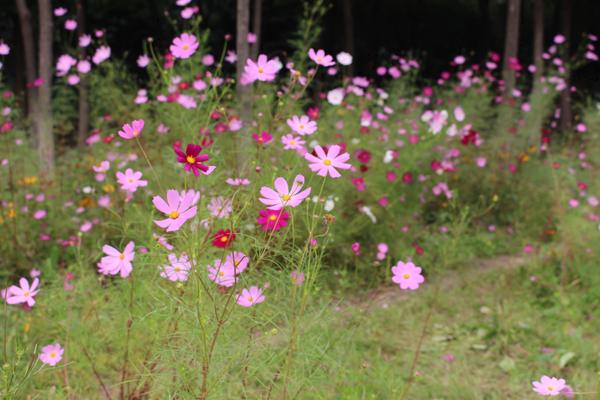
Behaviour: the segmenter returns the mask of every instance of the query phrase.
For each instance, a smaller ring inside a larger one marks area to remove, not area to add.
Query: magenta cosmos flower
[[[391,268],[392,274],[393,274],[392,281],[400,286],[401,289],[416,290],[425,280],[421,273],[422,269],[416,266],[411,262],[406,263],[399,261],[395,266]]]
[[[44,346],[39,356],[39,360],[43,363],[50,366],[54,366],[61,361],[64,350],[60,345],[61,344],[55,343],[57,344],[52,344]]]
[[[294,179],[291,189],[290,189],[286,180],[282,177],[278,177],[274,182],[275,190],[265,186],[262,187],[260,191],[261,198],[258,200],[269,207],[266,207],[271,210],[280,210],[286,206],[295,207],[299,205],[311,192],[311,188],[301,191],[304,183],[304,179],[303,175],[297,175]]]
[[[10,304],[20,304],[24,303],[31,308],[35,303],[35,297],[39,291],[38,287],[39,283],[39,279],[35,278],[30,286],[29,282],[24,278],[20,278],[19,283],[20,286],[16,286],[14,285],[9,287],[4,295],[7,303]]]
[[[134,193],[138,187],[143,187],[147,186],[147,181],[142,179],[142,172],[138,171],[133,171],[130,167],[124,173],[120,171],[116,173],[117,180],[120,185],[122,190],[127,192]]]
[[[250,307],[260,303],[264,302],[265,298],[261,289],[255,286],[253,286],[248,289],[243,289],[241,294],[237,298],[237,304],[238,304],[244,307]]]
[[[287,123],[290,128],[297,133],[302,136],[306,135],[310,135],[316,132],[317,128],[317,124],[314,120],[313,122],[307,115],[299,116],[294,115],[289,120],[288,118]]]
[[[183,253],[179,258],[173,253],[168,255],[169,264],[163,266],[159,276],[170,280],[171,281],[187,281],[189,272],[192,268],[192,264],[189,260],[187,254]]]
[[[282,210],[272,210],[267,209],[259,211],[259,216],[257,219],[257,223],[262,226],[262,231],[278,231],[284,227],[288,225],[289,214]]]
[[[566,381],[563,379],[559,379],[554,377],[542,376],[540,381],[536,381],[532,382],[533,386],[533,390],[539,394],[545,396],[555,396],[560,395],[566,386]]]
[[[170,47],[170,51],[172,55],[176,58],[186,59],[193,55],[198,48],[199,44],[195,36],[187,33],[184,33],[174,39]]]
[[[351,157],[347,152],[340,154],[341,148],[339,145],[332,145],[327,150],[327,154],[321,146],[316,146],[315,149],[316,156],[307,152],[304,156],[309,163],[309,168],[318,175],[324,177],[328,175],[334,178],[339,178],[341,175],[336,168],[344,170],[352,168],[350,164],[345,162]]]
[[[109,245],[104,245],[102,249],[106,256],[102,257],[101,261],[97,265],[100,273],[106,275],[115,275],[119,274],[123,278],[127,278],[133,269],[132,262],[135,256],[135,243],[131,240],[122,252]]]
[[[190,170],[196,177],[201,172],[206,175],[210,174],[215,168],[215,167],[202,164],[209,160],[209,156],[205,154],[200,154],[202,150],[201,146],[194,144],[187,144],[185,154],[179,146],[173,146],[178,162],[184,164],[184,169],[189,172]]]
[[[320,49],[316,51],[312,48],[308,51],[308,57],[318,65],[326,67],[329,67],[335,65],[335,61],[334,63],[333,58],[331,55],[327,55],[324,50]]]
[[[144,119],[136,120],[131,122],[131,124],[127,123],[123,125],[121,130],[117,134],[122,138],[128,140],[134,139],[140,135],[144,127]]]
[[[154,221],[159,227],[164,228],[169,232],[178,231],[184,223],[195,216],[198,208],[194,205],[199,201],[199,193],[192,190],[180,193],[177,190],[171,189],[167,191],[166,201],[159,196],[154,196],[152,202],[158,210],[168,216],[168,219]]]
[[[251,83],[257,80],[262,81],[270,81],[274,80],[279,69],[279,63],[275,59],[269,60],[266,55],[262,54],[258,56],[256,63],[250,59],[246,59],[246,64],[244,68],[244,79],[246,83]]]

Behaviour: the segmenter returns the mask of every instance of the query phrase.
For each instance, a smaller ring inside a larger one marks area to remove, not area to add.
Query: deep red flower
[[[355,156],[360,163],[364,164],[368,164],[368,163],[371,159],[371,154],[368,150],[362,149],[360,149],[355,152]]]
[[[413,243],[413,246],[417,255],[422,255],[424,254],[424,250],[419,244],[415,243]]]
[[[173,146],[174,152],[176,153],[177,161],[183,164],[186,171],[192,171],[195,176],[199,176],[200,171],[204,172],[208,171],[209,167],[201,163],[208,161],[209,156],[205,154],[200,154],[202,147],[198,145],[194,144],[189,144],[187,145],[185,153],[181,150],[181,145],[176,142]]]
[[[212,241],[213,246],[220,248],[224,248],[229,247],[237,235],[229,229],[224,230],[219,230],[213,237],[213,243]]]
[[[402,177],[402,179],[403,183],[407,184],[411,184],[413,180],[413,174],[410,172],[405,172]]]
[[[259,211],[259,216],[257,219],[257,223],[262,226],[262,231],[278,231],[282,228],[288,225],[289,215],[288,213],[282,210],[274,210],[264,209]]]
[[[469,132],[461,138],[461,142],[463,145],[467,145],[471,143],[476,144],[478,137],[478,132],[474,130],[469,130]]]
[[[311,120],[317,120],[319,117],[320,111],[318,107],[309,107],[307,111],[307,114]]]
[[[578,188],[583,191],[587,190],[588,189],[588,185],[584,182],[580,181],[577,184]]]
[[[188,82],[180,82],[178,86],[180,90],[185,90],[189,88],[190,86]]]

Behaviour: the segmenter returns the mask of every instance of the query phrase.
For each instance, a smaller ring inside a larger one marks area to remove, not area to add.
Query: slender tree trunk
[[[515,85],[516,75],[514,70],[509,67],[509,58],[517,58],[518,53],[519,35],[520,18],[521,0],[508,0],[507,9],[506,31],[505,38],[504,60],[503,71],[503,79],[505,83],[505,98],[509,97]]]
[[[256,41],[251,47],[251,56],[254,60],[258,55],[260,49],[262,30],[262,0],[254,0],[253,15],[253,21],[252,26],[253,32],[256,36]]]
[[[39,26],[39,76],[43,82],[39,89],[38,99],[39,101],[39,119],[37,124],[38,132],[38,152],[41,170],[41,174],[48,178],[52,179],[54,172],[54,142],[51,103],[52,75],[52,46],[53,36],[51,6],[51,0],[38,0]]]
[[[343,10],[344,30],[344,36],[345,48],[350,54],[354,56],[354,28],[352,8],[352,0],[343,0],[342,5]],[[349,75],[353,77],[354,71],[354,64],[351,64],[348,68]]]
[[[90,111],[89,107],[88,90],[88,79],[87,74],[83,74],[79,86],[79,111],[78,126],[77,141],[79,147],[83,147],[88,134],[89,124],[89,115]],[[78,26],[78,32],[79,36],[84,35],[86,27],[86,21],[85,14],[86,4],[85,0],[80,0],[76,3]],[[84,47],[80,47],[80,59],[86,59],[86,50]]]
[[[543,7],[544,0],[534,0],[533,8],[533,63],[536,69],[534,76],[534,84],[538,83],[543,73],[543,57],[542,59],[544,42],[544,5]]]
[[[238,171],[243,169],[247,160],[245,156],[246,153],[245,148],[249,141],[250,136],[247,133],[247,129],[251,116],[251,98],[252,94],[250,85],[241,85],[241,79],[246,61],[249,56],[249,47],[247,37],[249,29],[250,9],[250,0],[237,0],[236,28],[236,40],[237,62],[236,68],[237,76],[237,84],[236,89],[238,100],[240,117],[244,125],[243,133],[239,144],[241,151],[237,152],[236,162]]]
[[[562,58],[566,65],[566,70],[565,79],[567,88],[561,92],[560,99],[560,107],[561,111],[560,128],[563,133],[571,129],[572,125],[572,118],[571,87],[570,80],[571,76],[570,61],[570,54],[572,19],[573,0],[562,0],[561,25],[561,31],[566,39],[562,46]]]
[[[23,59],[25,64],[26,94],[26,114],[31,125],[30,133],[34,139],[37,132],[36,124],[38,119],[37,89],[32,85],[36,79],[36,69],[35,46],[32,24],[31,23],[31,14],[26,4],[25,0],[16,0],[16,5],[20,23],[21,36],[21,40],[23,51]]]

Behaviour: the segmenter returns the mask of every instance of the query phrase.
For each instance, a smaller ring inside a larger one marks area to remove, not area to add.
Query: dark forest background
[[[354,74],[372,74],[374,68],[391,54],[410,54],[422,61],[423,76],[432,78],[447,67],[451,59],[458,54],[470,55],[473,61],[480,61],[491,51],[502,53],[504,44],[507,6],[505,0],[328,0],[329,9],[323,19],[322,30],[319,46],[333,53],[344,50],[354,54]],[[178,10],[174,0],[86,0],[85,11],[88,29],[105,29],[108,43],[116,57],[125,58],[132,71],[139,71],[135,66],[135,59],[143,50],[143,41],[151,35],[162,48],[166,48],[177,31],[164,16],[170,13],[175,17]],[[303,0],[262,0],[261,51],[272,55],[283,54],[290,48],[289,39],[295,31],[303,8]],[[574,52],[583,33],[600,33],[600,0],[545,0],[544,4],[545,24],[545,46],[550,45],[553,35],[561,31],[561,20],[566,2],[572,7],[571,48]],[[211,29],[211,47],[214,52],[220,52],[225,34],[235,34],[236,0],[205,0],[193,3],[199,5],[205,26]],[[15,2],[11,0],[0,0],[0,36],[11,45],[18,55],[20,38]],[[533,31],[532,0],[522,0],[519,48],[519,58],[526,65],[531,64]],[[588,91],[597,89],[600,68],[596,62],[576,73],[573,83]],[[7,76],[17,87],[22,85],[22,59],[13,56],[6,67]],[[75,1],[52,1],[52,7],[64,6],[74,15]],[[36,15],[35,2],[31,2],[32,14]]]

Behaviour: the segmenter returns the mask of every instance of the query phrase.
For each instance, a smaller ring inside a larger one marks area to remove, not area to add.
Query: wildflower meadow
[[[0,399],[395,399],[600,399],[600,120],[598,31],[579,32],[584,23],[576,0],[513,0],[485,2],[502,34],[500,49],[484,48],[484,34],[460,45],[448,39],[449,56],[417,46],[390,51],[395,36],[371,35],[387,18],[378,19],[351,0],[122,1],[2,0],[0,15],[0,304]],[[433,9],[475,7],[473,1],[423,2]],[[424,18],[418,19],[442,41],[449,26]],[[411,8],[400,0],[390,11]],[[589,14],[599,14],[598,5],[589,4]],[[531,19],[531,31],[518,28]]]

